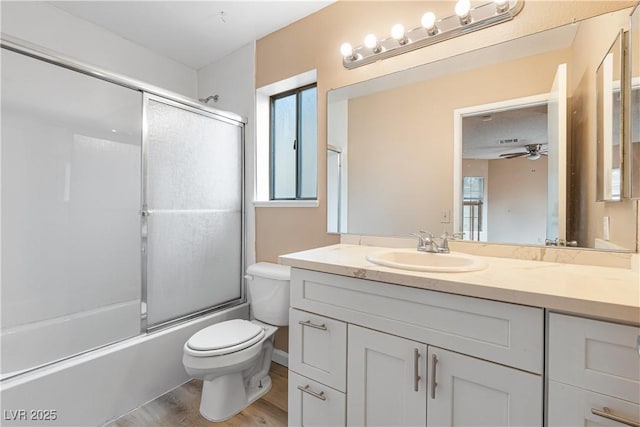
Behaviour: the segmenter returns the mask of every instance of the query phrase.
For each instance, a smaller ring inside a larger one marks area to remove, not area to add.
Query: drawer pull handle
[[[318,393],[311,390],[309,385],[303,386],[300,385],[296,387],[299,389],[299,390],[308,394],[323,401],[327,400],[325,394],[324,396],[324,391],[322,391]]]
[[[436,354],[433,354],[432,357],[431,379],[431,398],[434,399],[436,398],[436,389],[437,385],[436,376],[436,368],[438,361]]]
[[[627,419],[623,417],[616,415],[607,407],[603,407],[602,410],[592,408],[591,410],[592,414],[612,420],[632,427],[640,427],[640,422]]]
[[[307,326],[313,328],[326,331],[327,329],[326,325],[324,324],[318,325],[313,323],[309,320],[305,321],[299,321],[298,323],[303,326]]]
[[[419,362],[420,354],[419,349],[414,349],[414,391],[417,392],[419,391],[419,382],[421,378],[419,374]]]

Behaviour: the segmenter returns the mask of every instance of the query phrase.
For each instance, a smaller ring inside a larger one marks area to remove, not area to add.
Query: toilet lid
[[[232,347],[234,351],[238,351],[252,345],[264,336],[264,330],[259,326],[248,321],[239,319],[234,319],[215,324],[205,328],[193,335],[187,343],[188,347],[194,350],[201,351],[217,350],[226,349]]]

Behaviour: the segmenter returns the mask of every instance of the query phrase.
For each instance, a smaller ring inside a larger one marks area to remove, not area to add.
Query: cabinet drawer
[[[344,426],[346,415],[346,401],[345,394],[317,382],[304,377],[293,372],[289,371],[288,384],[288,426],[303,426],[307,427],[316,426]]]
[[[297,373],[313,379],[323,384],[341,391],[346,391],[346,357],[347,325],[343,322],[290,308],[289,345],[289,368]]]
[[[294,268],[291,275],[291,306],[395,335],[514,367],[542,375],[544,352],[544,315],[542,309],[397,285]]]
[[[582,426],[603,426],[620,427],[638,425],[633,423],[640,423],[640,409],[639,405],[554,381],[549,381],[548,427]],[[592,410],[604,412],[609,412],[601,415],[594,414]],[[608,417],[621,417],[620,423]]]
[[[640,355],[638,351],[640,328],[560,314],[551,314],[549,324],[549,378],[585,389],[637,403],[640,403]]]

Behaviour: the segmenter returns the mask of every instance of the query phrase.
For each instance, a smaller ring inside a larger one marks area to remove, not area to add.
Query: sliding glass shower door
[[[1,177],[0,328],[1,369],[0,378],[4,379],[136,336],[144,332],[220,308],[243,302],[243,123],[233,114],[198,108],[198,104],[82,64],[3,44],[0,54],[2,96],[0,154]],[[169,98],[145,93],[149,90]]]
[[[242,126],[238,123],[158,97],[145,94],[145,133],[143,137],[143,150],[146,156],[143,173],[143,191],[145,203],[143,207],[143,256],[146,260],[143,283],[143,312],[146,299],[146,327],[152,328],[241,298],[243,277],[242,182]]]
[[[140,210],[142,93],[7,50],[1,49],[1,196],[2,212],[1,235],[1,344],[2,376],[7,377],[63,358],[140,334]]]

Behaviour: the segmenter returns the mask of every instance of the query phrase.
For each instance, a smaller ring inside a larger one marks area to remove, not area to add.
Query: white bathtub
[[[22,371],[60,360],[66,357],[109,344],[127,338],[139,335],[140,331],[140,300],[133,300],[66,316],[40,321],[2,330],[1,337],[2,346],[1,353],[1,370],[3,379],[14,375]]]
[[[189,379],[182,365],[183,344],[190,336],[203,327],[233,318],[248,318],[248,304],[238,306],[212,314],[157,332],[138,336],[32,371],[2,381],[0,394],[2,411],[0,421],[3,426],[100,426],[184,383]],[[46,352],[48,349],[39,349],[36,343],[27,343],[34,352]],[[2,362],[20,366],[20,360],[4,360],[4,352]],[[126,304],[121,307],[123,314],[127,308]],[[10,339],[18,339],[19,334],[15,334]],[[36,419],[48,415],[48,420]],[[50,331],[57,328],[49,325]],[[3,347],[7,346],[3,336]],[[51,338],[40,342],[51,342]],[[55,412],[55,420],[50,418]]]

